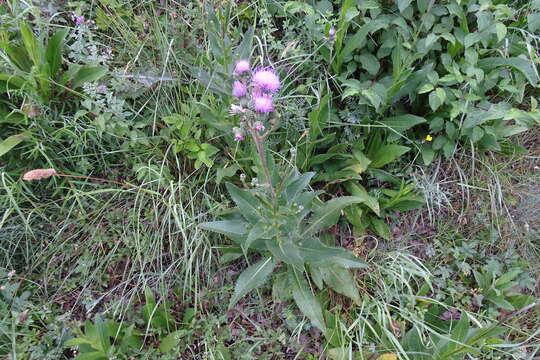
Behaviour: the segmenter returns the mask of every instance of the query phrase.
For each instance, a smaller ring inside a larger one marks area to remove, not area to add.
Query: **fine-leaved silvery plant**
[[[278,125],[278,111],[275,97],[282,85],[277,72],[271,68],[258,68],[252,72],[252,64],[243,58],[237,62],[234,68],[232,94],[237,100],[231,107],[231,115],[239,118],[238,125],[232,129],[235,140],[242,141],[250,137],[257,155],[254,160],[259,177],[253,180],[250,188],[240,188],[230,182],[225,185],[237,207],[223,220],[202,223],[199,227],[227,236],[240,247],[245,255],[256,253],[255,262],[242,272],[238,279],[229,307],[233,307],[239,299],[252,290],[263,285],[269,278],[273,279],[274,296],[281,300],[293,298],[299,308],[312,322],[315,326],[324,331],[325,325],[322,306],[316,294],[316,288],[324,289],[325,285],[359,303],[360,298],[354,277],[350,269],[367,267],[366,262],[354,255],[346,249],[334,246],[333,240],[319,237],[319,232],[336,224],[343,209],[351,204],[363,202],[363,198],[353,196],[334,198],[324,203],[319,198],[323,191],[313,191],[309,185],[315,173],[300,174],[294,167],[282,168],[275,165],[272,157],[265,147],[265,140]]]

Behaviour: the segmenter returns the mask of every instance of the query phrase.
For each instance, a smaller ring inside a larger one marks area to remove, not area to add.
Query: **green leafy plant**
[[[436,3],[426,0],[404,0],[386,4],[381,1],[343,1],[339,9],[328,14],[311,5],[285,7],[285,11],[302,11],[307,14],[305,22],[312,40],[319,45],[318,50],[336,77],[342,100],[353,99],[359,108],[355,109],[368,124],[377,124],[380,119],[390,116],[421,115],[427,120],[423,126],[416,126],[405,134],[415,141],[425,164],[430,163],[439,152],[448,157],[453,155],[458,146],[473,146],[479,149],[500,151],[507,138],[538,124],[539,116],[534,98],[525,108],[516,105],[523,103],[526,89],[536,88],[539,79],[537,69],[538,55],[531,50],[533,38],[514,26],[518,22],[527,24],[536,30],[536,16],[526,16],[507,2],[471,0],[467,1],[450,0]],[[337,24],[333,38],[327,36],[331,22]],[[540,8],[540,3],[531,2],[531,14]]]
[[[422,340],[422,337],[417,329],[412,329],[406,333],[402,341],[403,349],[413,360],[425,360],[429,359],[446,360],[457,360],[464,359],[467,354],[481,354],[484,347],[489,347],[489,345],[499,342],[498,336],[505,332],[505,328],[500,326],[496,323],[486,324],[483,327],[471,326],[471,321],[468,315],[464,312],[462,312],[459,320],[447,321],[448,332],[440,334],[432,334],[428,336],[432,346],[426,346]]]
[[[67,95],[75,93],[83,84],[97,80],[106,74],[106,67],[83,66],[76,64],[70,64],[67,70],[63,58],[63,51],[68,29],[59,30],[45,42],[36,36],[29,25],[23,22],[19,26],[19,32],[14,35],[14,40],[11,33],[4,30],[0,31],[0,54],[7,65],[6,69],[0,67],[0,125],[9,136],[0,141],[0,156],[5,154],[25,140],[33,138],[22,129],[28,128],[28,120],[41,116],[41,104],[50,105],[54,99],[59,100]]]
[[[382,119],[378,124],[379,128],[372,129],[368,134],[350,143],[336,143],[336,133],[323,135],[321,130],[333,116],[328,96],[326,96],[315,110],[309,114],[311,128],[308,142],[298,147],[296,162],[302,168],[316,171],[318,175],[314,178],[314,182],[321,182],[333,184],[341,184],[349,194],[363,198],[363,203],[348,207],[345,212],[349,221],[354,227],[355,235],[362,235],[368,227],[386,240],[390,238],[390,230],[384,219],[393,211],[406,211],[421,207],[424,203],[422,197],[416,194],[414,184],[406,184],[403,179],[383,170],[382,168],[395,162],[412,149],[395,141],[407,130],[419,124],[427,122],[424,118],[412,115],[404,115]]]
[[[498,276],[499,272],[494,266],[494,261],[478,270],[473,270],[474,277],[479,288],[479,294],[475,295],[475,300],[478,306],[482,306],[484,302],[488,303],[492,313],[497,309],[502,309],[506,311],[516,311],[534,302],[536,298],[524,294],[516,289],[520,289],[518,277],[523,274],[523,269],[518,267],[512,269]]]
[[[45,359],[61,359],[64,343],[70,338],[70,333],[66,325],[62,323],[67,319],[64,315],[51,316],[51,309],[45,304],[36,303],[33,291],[33,284],[20,278],[14,271],[6,271],[0,267],[0,356],[8,358],[31,358],[36,356]]]
[[[320,192],[305,190],[315,173],[298,174],[294,169],[283,181],[274,180],[276,195],[275,200],[266,188],[241,189],[227,182],[227,188],[231,197],[238,207],[232,210],[231,219],[199,224],[201,228],[223,234],[230,238],[238,245],[237,256],[249,250],[261,254],[262,258],[247,268],[238,279],[234,294],[230,302],[230,308],[242,297],[250,291],[264,284],[280,263],[286,264],[275,277],[275,286],[281,290],[283,300],[290,293],[301,310],[318,328],[325,329],[321,305],[313,293],[308,281],[308,275],[318,287],[323,289],[323,283],[357,302],[360,300],[354,279],[348,269],[367,267],[366,263],[346,250],[322,241],[318,236],[320,231],[332,226],[338,221],[341,209],[364,200],[358,196],[336,198],[324,203],[317,199]]]
[[[203,138],[207,138],[211,137],[214,132],[213,128],[207,131],[203,137],[203,128],[199,124],[201,123],[199,111],[197,107],[192,106],[185,104],[181,104],[182,114],[174,114],[164,117],[163,121],[168,125],[167,129],[162,130],[161,134],[167,138],[174,146],[174,152],[178,154],[182,154],[195,161],[195,169],[199,169],[203,164],[208,167],[212,167],[214,163],[212,157],[220,150],[209,143],[203,142]]]
[[[104,76],[107,70],[103,67],[93,67],[70,64],[69,69],[65,72],[63,56],[64,41],[68,33],[68,29],[60,30],[50,37],[46,43],[37,37],[27,23],[19,23],[19,37],[11,41],[9,33],[3,32],[0,37],[0,48],[10,67],[11,73],[0,72],[0,89],[1,93],[14,90],[21,90],[32,98],[47,103],[54,97],[58,97],[67,90],[75,90],[81,87],[84,83],[94,81]]]
[[[113,321],[104,319],[98,314],[92,322],[88,320],[84,322],[84,330],[76,337],[66,342],[66,346],[77,347],[79,354],[77,358],[108,359],[119,354],[124,354],[131,349],[136,349],[140,348],[142,344],[139,337],[142,333],[135,329],[133,324],[129,326]]]
[[[237,243],[236,258],[251,251],[260,254],[261,258],[249,267],[239,276],[229,307],[234,306],[238,300],[251,291],[263,285],[276,268],[281,268],[275,278],[276,290],[285,296],[291,295],[302,312],[319,328],[324,331],[326,327],[322,307],[314,292],[309,280],[322,289],[325,284],[359,304],[360,299],[354,279],[349,269],[367,267],[366,263],[345,249],[333,246],[332,241],[324,242],[319,236],[320,232],[336,224],[343,209],[353,204],[366,201],[360,197],[342,197],[323,202],[317,198],[322,192],[309,190],[309,184],[315,173],[300,174],[295,168],[279,169],[266,149],[264,141],[278,124],[272,96],[280,87],[280,81],[275,71],[270,69],[260,69],[251,74],[250,69],[251,64],[246,60],[240,60],[236,65],[233,93],[240,103],[232,105],[232,113],[241,116],[240,125],[232,129],[235,141],[243,141],[246,133],[250,135],[254,149],[258,178],[252,181],[254,186],[250,189],[242,189],[228,182],[225,186],[237,207],[228,211],[228,219],[199,224],[201,228],[225,235]],[[254,84],[251,91],[242,84],[248,81]],[[234,257],[229,250],[227,258]]]
[[[152,290],[145,288],[145,303],[140,314],[140,318],[145,326],[145,331],[137,329],[136,322],[139,318],[133,319],[131,324],[104,319],[100,314],[96,315],[93,321],[85,321],[83,329],[73,338],[66,342],[65,346],[77,347],[79,354],[78,359],[108,359],[114,356],[128,356],[138,354],[140,350],[144,348],[148,351],[154,351],[160,354],[171,352],[177,347],[195,315],[194,309],[186,309],[181,324],[172,316],[169,302],[157,302]],[[156,347],[145,345],[144,338],[151,338]]]

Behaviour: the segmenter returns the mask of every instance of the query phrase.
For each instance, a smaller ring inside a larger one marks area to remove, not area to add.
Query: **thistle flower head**
[[[268,68],[266,69],[262,69],[258,70],[253,74],[252,78],[252,82],[254,86],[256,86],[264,91],[274,93],[279,89],[281,85],[279,78],[276,73],[273,69]]]
[[[268,95],[264,94],[261,94],[261,95],[253,97],[252,100],[254,110],[261,113],[268,113],[272,112],[275,108],[274,109],[272,98]]]
[[[72,18],[77,26],[84,24],[85,22],[86,21],[84,16],[81,16],[74,14]]]
[[[239,75],[244,73],[250,71],[250,65],[249,61],[245,59],[242,59],[237,62],[236,61],[234,72],[235,74]]]
[[[254,128],[255,130],[261,132],[259,131],[263,131],[265,130],[265,126],[259,121],[258,121],[254,123]]]
[[[233,84],[233,88],[232,92],[233,96],[240,98],[245,96],[247,93],[247,88],[242,82],[237,80]]]
[[[96,87],[96,92],[101,93],[105,93],[107,90],[107,86],[105,85],[100,85]]]
[[[27,172],[23,175],[22,179],[26,181],[45,179],[57,174],[56,170],[52,168],[48,168],[50,169],[35,169]]]
[[[336,33],[336,30],[334,28],[330,28],[329,30],[329,34],[332,38]]]
[[[242,129],[238,127],[234,127],[233,130],[233,135],[235,140],[238,141],[242,141],[246,138],[244,138],[244,134]]]

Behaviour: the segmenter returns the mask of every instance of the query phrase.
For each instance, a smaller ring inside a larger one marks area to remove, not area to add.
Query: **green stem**
[[[273,188],[270,172],[268,166],[267,160],[265,156],[263,141],[263,137],[260,136],[251,124],[249,126],[249,130],[254,141],[259,158],[262,167],[272,198],[275,208],[277,204],[277,199],[274,187]]]

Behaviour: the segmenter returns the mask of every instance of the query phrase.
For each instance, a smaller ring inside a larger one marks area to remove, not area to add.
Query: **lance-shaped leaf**
[[[97,81],[102,77],[108,72],[108,68],[101,66],[82,66],[77,72],[72,79],[72,88],[75,89],[83,85],[84,83]]]
[[[18,134],[10,136],[4,140],[0,140],[0,157],[9,152],[9,151],[20,143],[27,138],[24,134]]]
[[[279,228],[268,222],[264,220],[260,220],[258,223],[253,226],[247,237],[245,244],[244,243],[245,248],[249,248],[253,242],[259,239],[270,239],[275,236],[279,233]]]
[[[305,278],[303,273],[293,268],[290,268],[289,273],[289,281],[292,288],[293,297],[297,305],[304,315],[305,315],[310,319],[314,326],[318,327],[321,331],[325,332],[326,329],[321,305],[318,300],[313,294]]]
[[[267,249],[271,252],[274,257],[279,260],[284,262],[289,265],[295,266],[299,268],[303,267],[305,261],[301,252],[300,253],[301,249],[289,238],[279,238],[266,241],[266,245]]]
[[[368,193],[362,185],[350,181],[345,183],[345,187],[350,194],[356,197],[362,198],[364,203],[372,210],[375,214],[380,215],[380,208],[379,203],[377,199],[369,195]]]
[[[357,287],[356,282],[349,270],[339,266],[333,266],[323,267],[319,267],[321,273],[325,283],[337,292],[350,298],[357,304],[360,304],[360,298]]]
[[[54,78],[58,72],[61,66],[62,62],[62,55],[64,40],[68,33],[69,29],[62,29],[54,34],[49,40],[45,52],[45,56],[46,60],[49,65],[49,77]]]
[[[388,117],[381,121],[381,123],[395,131],[401,134],[407,130],[419,124],[427,122],[425,118],[410,114],[407,114],[394,117]]]
[[[33,62],[35,66],[40,66],[42,62],[42,45],[38,41],[35,35],[30,27],[25,23],[21,23],[19,26],[21,35],[25,49],[30,58]]]
[[[261,217],[257,208],[259,207],[260,201],[252,194],[249,191],[241,189],[230,183],[226,183],[227,189],[233,200],[238,206],[242,215],[249,221],[252,223],[256,223]]]
[[[308,186],[311,180],[315,174],[314,172],[309,172],[300,175],[293,181],[287,186],[285,190],[286,200],[290,203],[294,202],[299,194]]]
[[[320,265],[338,265],[347,268],[364,268],[368,266],[366,262],[355,256],[349,251],[343,248],[326,246],[318,238],[306,238],[308,239],[303,239],[295,243],[296,245],[297,251],[301,256],[305,263],[312,263]]]
[[[243,36],[243,40],[242,41],[238,47],[235,52],[237,56],[238,59],[248,59],[250,56],[254,34],[254,27],[250,26]]]
[[[199,228],[219,233],[227,236],[234,237],[242,236],[247,234],[247,223],[243,221],[239,220],[225,220],[223,221],[219,221],[207,222],[199,224]]]
[[[236,284],[234,293],[229,304],[229,308],[232,308],[237,302],[242,297],[252,290],[264,284],[269,276],[272,272],[276,264],[275,260],[271,257],[261,259],[261,260],[256,263],[248,267],[239,277]]]
[[[360,197],[350,196],[333,199],[325,203],[325,204],[314,210],[313,214],[311,217],[311,223],[307,227],[303,233],[303,236],[310,236],[315,234],[319,231],[335,225],[339,218],[341,210],[350,205],[365,201]]]

